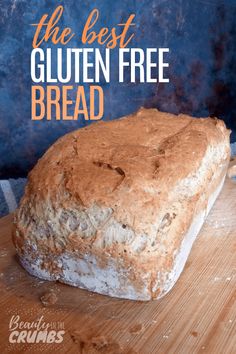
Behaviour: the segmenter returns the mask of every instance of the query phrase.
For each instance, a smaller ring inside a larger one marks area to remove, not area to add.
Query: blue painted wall
[[[31,96],[30,57],[32,41],[35,28],[29,25],[38,21],[44,13],[51,13],[61,3],[65,9],[61,23],[72,28],[76,33],[80,33],[90,11],[96,6],[101,12],[100,24],[111,27],[126,19],[131,12],[136,14],[135,37],[130,46],[143,48],[152,47],[170,47],[168,58],[170,65],[168,72],[170,79],[170,84],[134,84],[128,83],[120,84],[114,80],[109,84],[103,83],[105,98],[105,112],[104,119],[112,119],[134,111],[141,106],[152,107],[175,113],[181,112],[199,116],[217,116],[223,119],[233,131],[231,139],[236,141],[236,0],[160,0],[140,1],[136,0],[94,1],[68,0],[64,1],[24,0],[0,0],[0,41],[1,45],[0,60],[0,177],[24,176],[48,147],[60,136],[87,123],[83,121],[31,121]],[[68,46],[81,46],[75,39]],[[117,74],[118,68],[113,64],[113,74]]]

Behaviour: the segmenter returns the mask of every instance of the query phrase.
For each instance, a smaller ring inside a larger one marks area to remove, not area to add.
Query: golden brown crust
[[[82,259],[85,254],[94,254],[100,267],[106,268],[109,258],[122,258],[122,267],[130,268],[130,278],[134,277],[133,269],[139,267],[137,274],[143,274],[157,264],[159,272],[170,271],[173,266],[176,251],[180,248],[184,233],[188,230],[195,213],[205,208],[208,198],[223,177],[229,158],[229,132],[222,121],[215,118],[197,119],[184,115],[177,116],[160,112],[154,109],[141,109],[135,114],[113,121],[96,123],[88,127],[72,132],[59,139],[38,162],[29,175],[29,181],[16,218],[16,230],[13,237],[19,254],[28,253],[27,243],[35,243],[42,254],[59,255],[66,251],[70,254],[77,253]],[[89,236],[84,234],[77,226],[68,233],[62,231],[60,220],[57,214],[59,209],[61,214],[68,210],[75,210],[89,218],[91,228]],[[107,212],[103,222],[96,226],[89,212],[95,205]],[[153,273],[149,280],[149,289],[153,287],[158,269],[154,268]],[[118,224],[127,231],[126,236],[120,238]],[[61,234],[55,234],[55,228],[49,223],[57,223],[57,230],[61,230]],[[138,275],[134,281],[139,288],[140,279]],[[161,290],[157,288],[149,292],[159,294]],[[44,230],[47,235],[40,236],[39,230]],[[117,236],[112,235],[116,227]],[[46,267],[48,260],[41,265]]]
[[[138,231],[142,228],[143,210],[150,207],[154,210],[158,210],[166,200],[166,194],[176,183],[198,169],[208,145],[220,143],[224,137],[229,135],[222,121],[215,119],[195,119],[185,115],[176,116],[151,109],[142,109],[135,114],[121,119],[108,122],[100,122],[68,134],[57,141],[46,153],[29,175],[29,194],[35,193],[35,201],[40,200],[57,199],[58,191],[63,183],[66,190],[70,195],[69,204],[72,198],[86,207],[96,202],[113,208],[119,219],[126,218],[126,223]],[[151,224],[156,216],[150,211],[145,217],[147,225]],[[140,185],[147,186],[156,190],[153,198]],[[64,203],[69,202],[65,198]]]

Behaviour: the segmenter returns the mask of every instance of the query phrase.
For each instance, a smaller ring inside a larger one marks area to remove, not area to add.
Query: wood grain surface
[[[1,328],[0,343],[0,353],[38,353],[42,352],[47,353],[55,352],[64,353],[109,353],[113,354],[124,353],[156,354],[171,353],[180,354],[197,353],[236,353],[236,182],[227,177],[225,184],[196,241],[181,277],[170,293],[160,300],[148,302],[137,302],[106,297],[58,283],[43,281],[28,275],[21,267],[17,261],[11,239],[12,216],[8,216],[0,220],[0,324]],[[20,315],[20,320],[26,322],[32,322],[43,316],[43,321],[64,327],[65,332],[63,342],[59,344],[34,343],[30,344],[9,343],[9,322],[12,316]]]

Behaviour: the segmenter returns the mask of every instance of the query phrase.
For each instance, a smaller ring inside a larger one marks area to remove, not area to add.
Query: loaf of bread
[[[215,118],[193,118],[182,114],[177,116],[160,112],[155,109],[142,109],[135,114],[107,122],[99,122],[65,135],[49,148],[30,173],[27,186],[14,220],[13,240],[21,263],[28,272],[42,279],[55,280],[95,292],[116,297],[140,300],[147,300],[160,298],[172,288],[182,271],[194,241],[207,215],[222,187],[226,173],[230,155],[229,132],[226,128],[224,122]]]

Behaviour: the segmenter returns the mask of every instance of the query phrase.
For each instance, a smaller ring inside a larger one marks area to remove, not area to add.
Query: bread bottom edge
[[[117,265],[115,260],[111,260],[108,267],[104,268],[100,267],[96,262],[95,257],[87,256],[83,259],[77,257],[65,254],[61,255],[57,260],[57,265],[62,271],[58,273],[52,273],[47,270],[42,268],[43,258],[38,253],[37,257],[30,257],[28,254],[26,258],[19,257],[21,265],[32,275],[45,280],[58,281],[73,286],[92,291],[101,294],[124,299],[146,301],[153,299],[159,299],[172,289],[182,272],[193,244],[208,214],[223,186],[225,178],[225,174],[217,187],[208,199],[207,207],[195,216],[187,232],[184,237],[174,262],[174,265],[171,271],[166,273],[166,281],[160,292],[150,291],[150,280],[151,272],[143,274],[142,281],[145,286],[139,289],[127,278],[126,269],[123,269],[121,274],[117,272]]]

